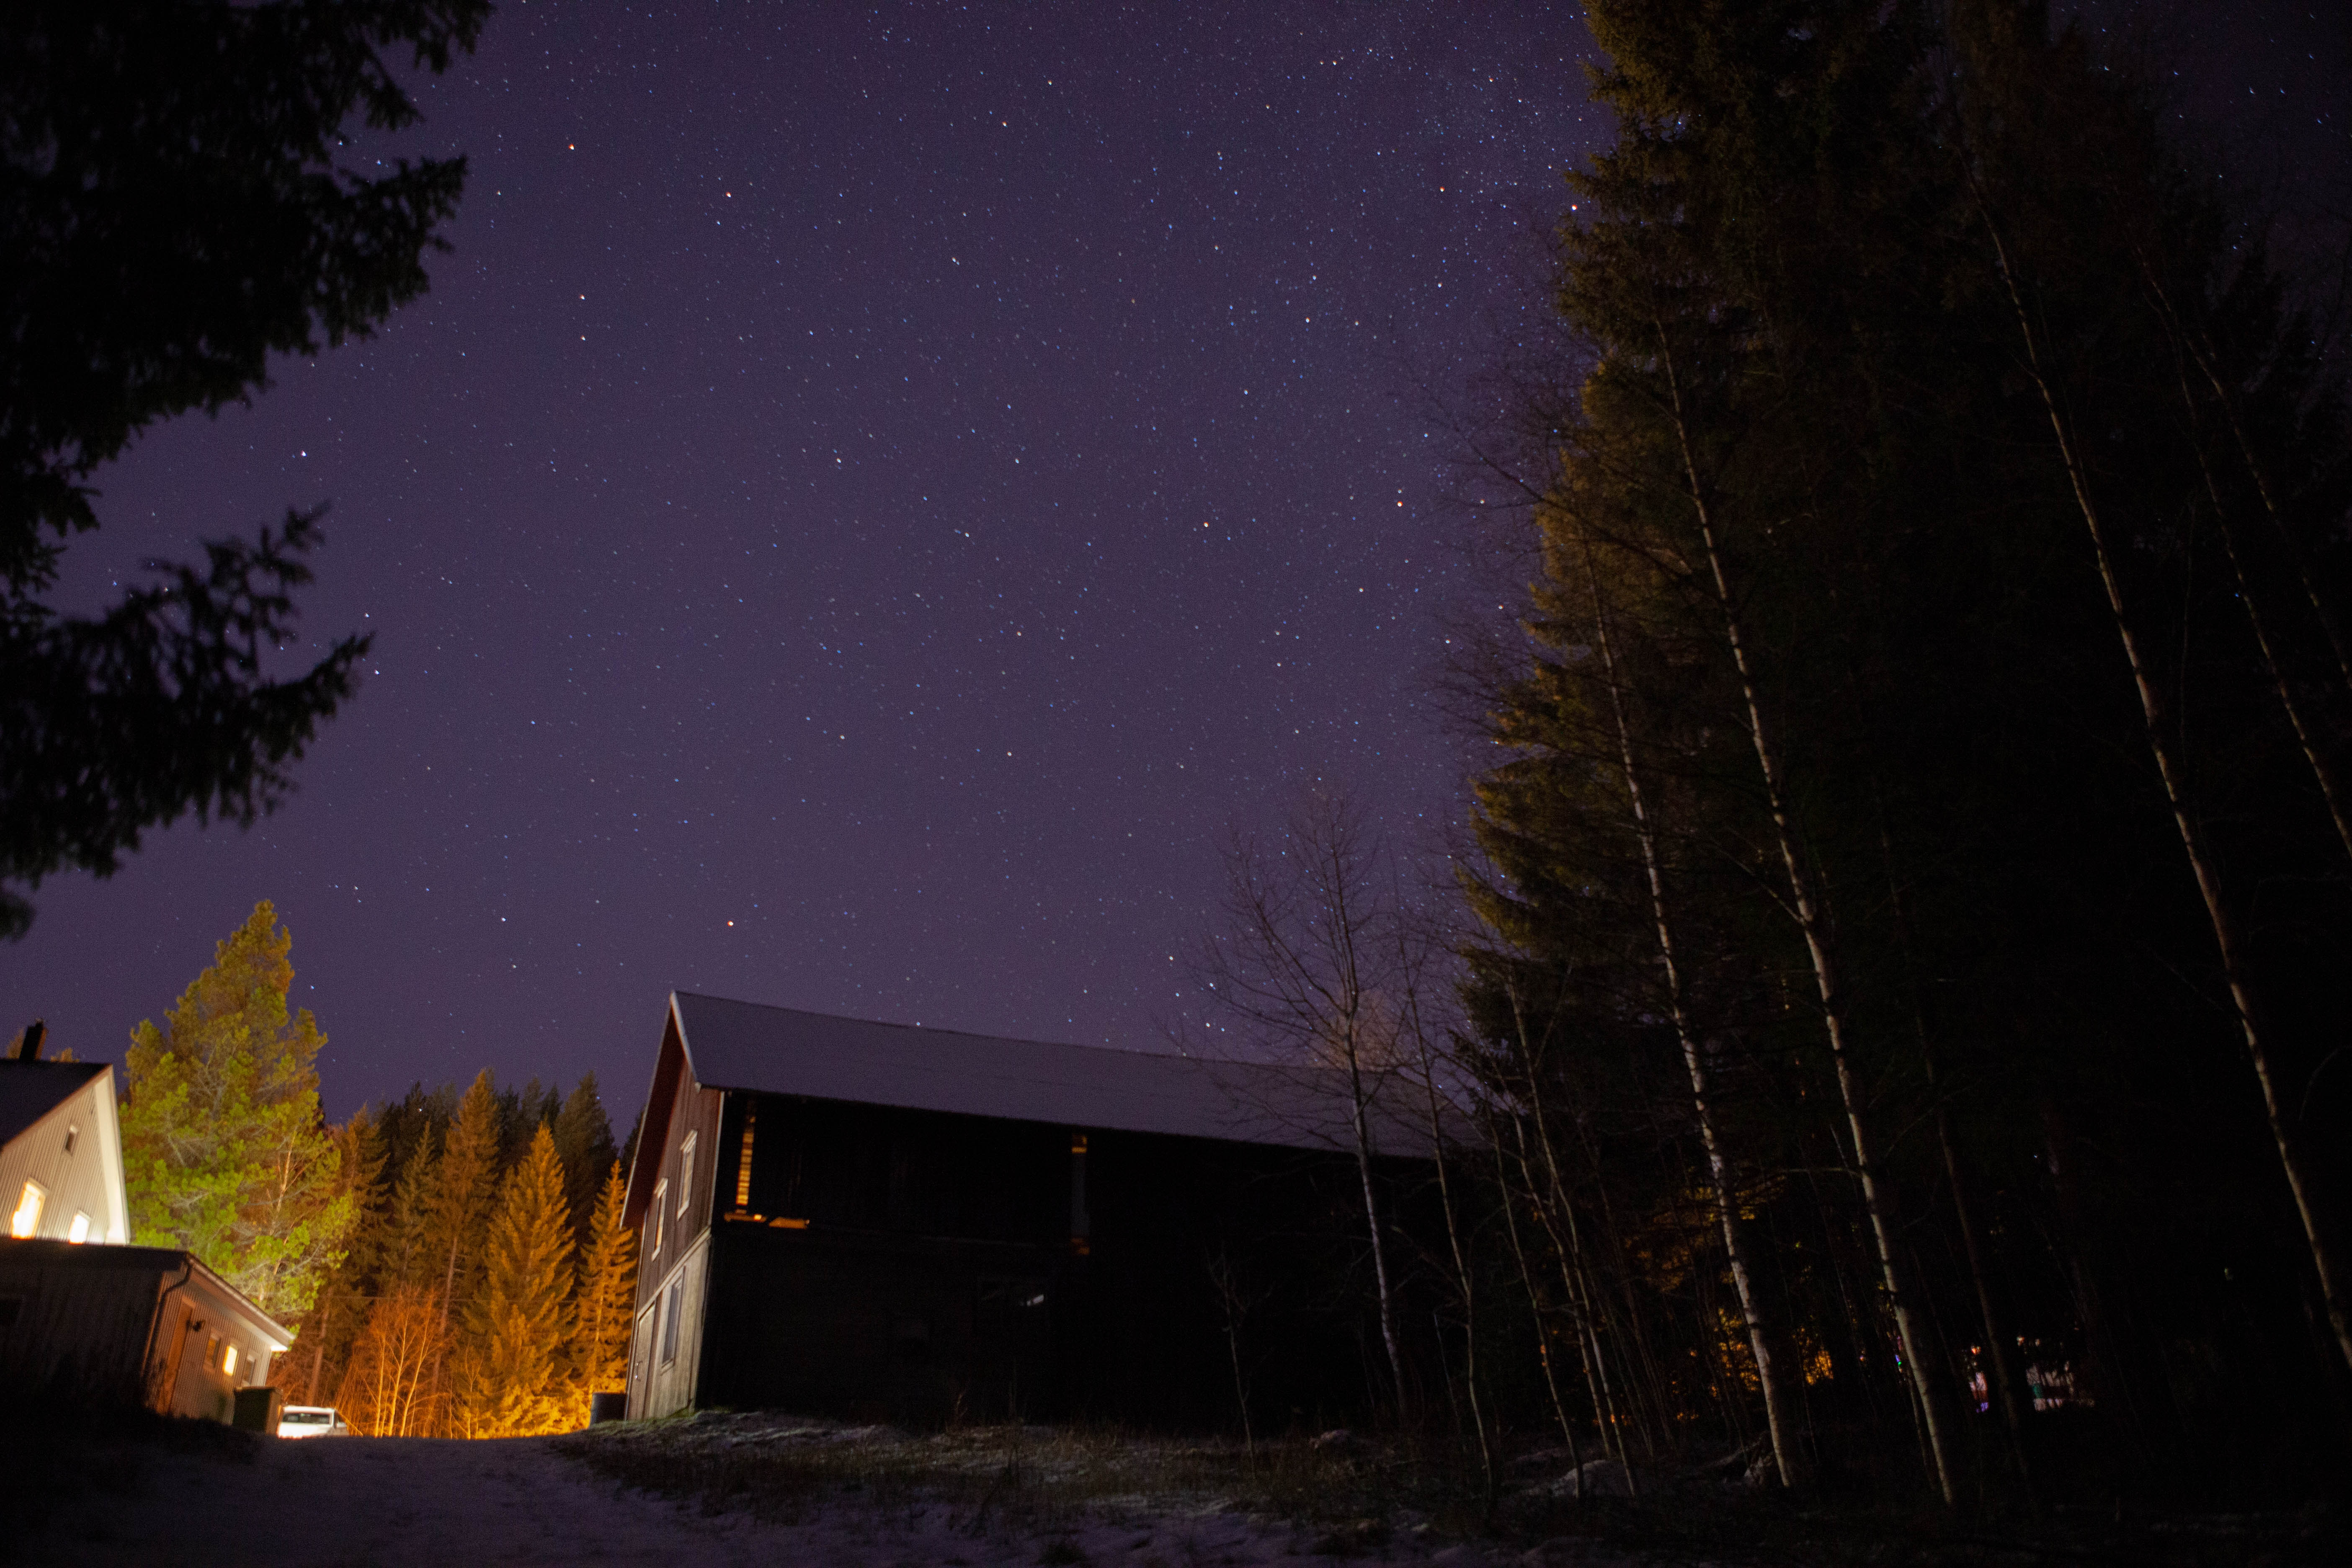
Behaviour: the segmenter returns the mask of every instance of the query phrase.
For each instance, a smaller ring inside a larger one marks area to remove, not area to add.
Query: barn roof
[[[682,1079],[702,1087],[1056,1124],[1072,1128],[1167,1134],[1303,1148],[1352,1150],[1346,1076],[1335,1069],[1209,1059],[1163,1053],[996,1037],[940,1029],[854,1019],[676,992],[644,1123],[648,1137],[658,1138]],[[1400,1084],[1376,1096],[1371,1129],[1374,1150],[1386,1155],[1426,1154],[1427,1116]],[[629,1210],[643,1206],[633,1179]]]
[[[109,1070],[109,1063],[0,1060],[0,1146],[10,1142],[86,1088],[93,1078]]]

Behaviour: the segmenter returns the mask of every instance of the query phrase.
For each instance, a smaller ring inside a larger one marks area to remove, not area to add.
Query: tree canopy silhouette
[[[253,539],[208,542],[201,564],[152,563],[159,576],[93,617],[61,615],[47,603],[66,540],[99,525],[90,478],[153,423],[195,408],[213,414],[267,387],[271,353],[311,353],[369,331],[428,285],[423,259],[459,200],[465,159],[394,160],[367,174],[336,164],[354,125],[393,132],[420,118],[394,72],[400,62],[437,73],[477,41],[488,0],[289,1],[255,5],[137,4],[98,8],[39,1],[12,8],[0,65],[0,935],[22,935],[33,917],[26,891],[60,868],[111,873],[145,830],[189,813],[249,823],[291,787],[287,767],[354,689],[366,639],[344,637],[309,671],[283,679],[264,671],[264,653],[290,635],[320,511],[296,510]]]

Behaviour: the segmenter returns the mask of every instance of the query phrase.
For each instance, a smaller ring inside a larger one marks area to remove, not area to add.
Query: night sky
[[[31,936],[0,951],[0,999],[89,1059],[119,1059],[130,1027],[163,1011],[261,897],[292,929],[297,992],[331,1037],[320,1066],[331,1116],[422,1080],[599,1077],[616,1121],[634,1114],[671,988],[982,1032],[1155,1047],[1185,1005],[1182,957],[1215,922],[1224,834],[1271,828],[1316,784],[1349,788],[1400,841],[1428,843],[1459,818],[1465,755],[1433,700],[1450,623],[1496,606],[1490,574],[1465,553],[1454,430],[1478,377],[1543,311],[1539,235],[1567,201],[1558,174],[1609,134],[1579,67],[1591,47],[1572,5],[504,5],[476,56],[417,91],[427,121],[391,151],[467,153],[473,173],[431,291],[367,342],[285,364],[252,409],[163,426],[101,479],[103,530],[69,552],[67,602],[92,607],[150,558],[274,520],[289,504],[333,503],[303,624],[318,649],[353,628],[375,635],[364,687],[299,768],[299,794],[257,828],[163,831],[116,878],[47,882]],[[2198,95],[2342,155],[2343,25],[2307,5],[2234,9]]]

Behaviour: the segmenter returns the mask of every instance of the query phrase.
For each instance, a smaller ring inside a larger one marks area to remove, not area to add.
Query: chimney
[[[21,1043],[16,1059],[25,1062],[39,1061],[42,1043],[46,1033],[45,1020],[36,1019],[23,1031]]]

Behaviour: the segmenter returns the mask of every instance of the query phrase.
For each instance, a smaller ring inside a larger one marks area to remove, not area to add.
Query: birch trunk
[[[1904,1362],[1920,1408],[1938,1489],[1947,1507],[1958,1499],[1944,1419],[1924,1355],[1921,1336],[1896,1258],[1891,1201],[1878,1166],[1846,1037],[1845,996],[1822,906],[1787,809],[1780,761],[1765,717],[1736,597],[1732,592],[1683,409],[1671,356],[1662,325],[1659,331],[1660,359],[1667,378],[1674,425],[1715,593],[1738,676],[1777,842],[1790,884],[1793,908],[1815,976],[1841,1103],[1848,1123],[1854,1163]]]
[[[1602,595],[1588,542],[1579,541],[1593,599],[1595,628],[1620,745],[1621,763],[1644,868],[1672,1020],[1686,1068],[1696,1117],[1711,1178],[1731,1273],[1761,1389],[1777,1472],[1784,1488],[1801,1485],[1805,1475],[1781,1363],[1759,1309],[1728,1168],[1715,1123],[1706,1068],[1689,1021],[1654,834],[1643,794]]]
[[[2265,1113],[2313,1258],[2327,1317],[2346,1366],[2352,1367],[2352,1317],[2346,1309],[2343,1270],[2319,1210],[2320,1200],[2274,1080],[2255,991],[2246,969],[2242,939],[2205,844],[2201,822],[2190,808],[2185,777],[2171,741],[2162,699],[2138,647],[2126,610],[2104,520],[2095,501],[2075,441],[2049,381],[2039,342],[1998,226],[1979,195],[1979,210],[2023,340],[2028,369],[2048,416],[2080,512],[2086,525],[2116,628],[2139,698],[2144,729],[2216,942],[2225,979],[2263,1098]]]
[[[1565,1237],[1548,1217],[1547,1226],[1561,1261],[1563,1279],[1580,1329],[1589,1380],[1593,1384],[1596,1413],[1601,1425],[1604,1450],[1613,1447],[1618,1461],[1625,1467],[1631,1489],[1633,1470],[1614,1381],[1611,1379],[1580,1226],[1560,1171],[1533,1075],[1530,1075],[1531,1108],[1540,1150],[1544,1158],[1552,1200],[1549,1207],[1539,1207],[1539,1215],[1557,1215]]]

